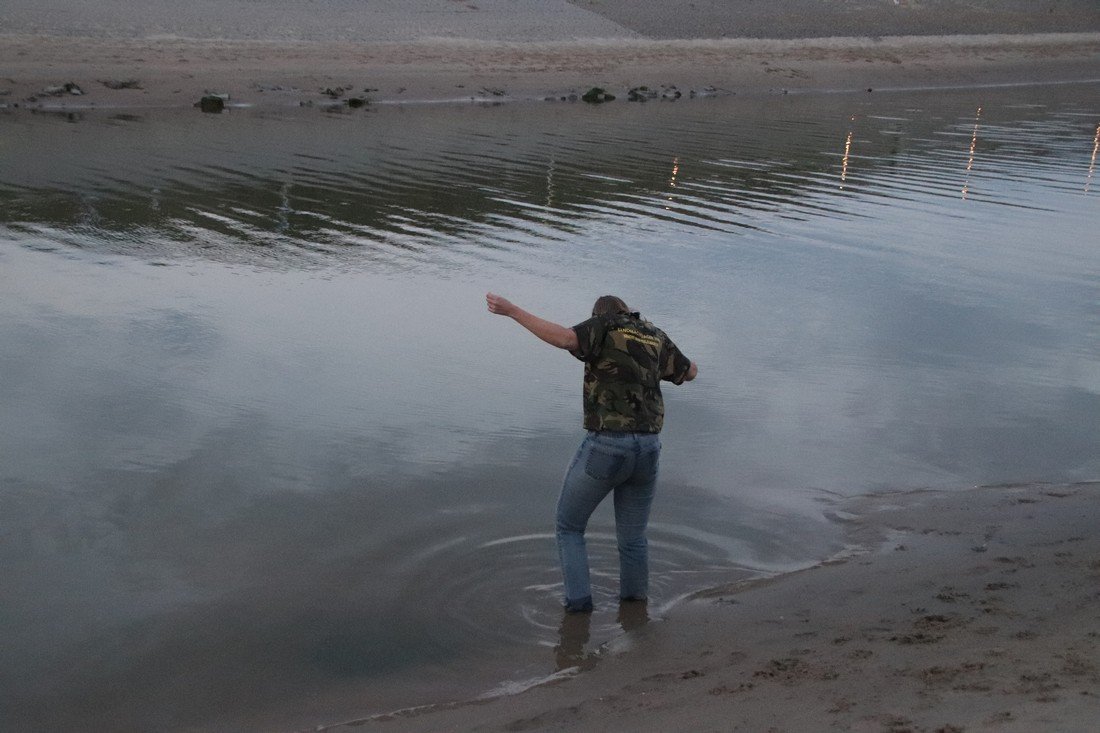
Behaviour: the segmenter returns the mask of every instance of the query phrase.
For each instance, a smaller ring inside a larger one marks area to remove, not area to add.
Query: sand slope
[[[574,4],[593,11],[649,38],[800,38],[872,36],[1000,34],[1100,31],[1100,4],[1086,0],[1041,3],[1030,0],[793,0],[692,0],[688,2],[638,2],[634,0],[575,0]]]

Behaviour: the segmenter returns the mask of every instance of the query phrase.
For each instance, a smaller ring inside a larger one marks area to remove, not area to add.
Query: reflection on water
[[[558,633],[558,643],[554,648],[556,671],[560,672],[573,669],[585,670],[593,668],[599,660],[599,652],[605,650],[606,646],[594,649],[591,643],[592,635],[592,615],[587,613],[566,613],[562,612]],[[644,601],[618,601],[616,621],[622,632],[630,632],[641,628],[649,622],[648,603]]]
[[[4,589],[0,727],[19,729],[31,720],[61,729],[294,729],[437,699],[461,697],[596,661],[629,629],[661,615],[680,595],[711,583],[799,567],[837,551],[837,534],[821,517],[830,497],[883,488],[1096,478],[1100,437],[1100,259],[1094,179],[1100,136],[1093,84],[1049,89],[708,100],[684,104],[365,110],[330,116],[307,110],[206,116],[89,112],[79,119],[15,112],[0,115],[0,575]],[[703,369],[698,382],[669,392],[662,481],[651,534],[653,599],[640,620],[618,608],[611,509],[596,514],[590,535],[596,615],[562,620],[551,520],[559,480],[579,438],[579,366],[483,313],[483,293],[493,288],[567,324],[583,319],[594,296],[614,291],[666,328]]]
[[[1084,189],[1085,193],[1089,193],[1094,175],[1096,166],[1097,155],[1100,150],[1100,124],[1098,124],[1096,130],[1096,135],[1094,136],[1093,149],[1089,164],[1088,173]]]
[[[783,235],[810,218],[858,219],[869,205],[939,206],[977,182],[1043,181],[1045,194],[1083,186],[1090,179],[1070,160],[1074,147],[1092,169],[1080,132],[1090,121],[1085,111],[1002,108],[983,126],[981,107],[932,113],[921,107],[882,115],[865,100],[822,100],[805,106],[812,120],[784,117],[796,103],[766,99],[738,105],[711,102],[708,111],[731,116],[719,122],[672,104],[645,115],[626,105],[605,113],[563,105],[535,114],[522,109],[388,110],[317,120],[316,113],[273,117],[259,114],[197,120],[119,115],[70,125],[46,114],[9,116],[6,125],[22,144],[8,147],[1,195],[10,234],[100,252],[174,258],[183,255],[280,267],[318,266],[382,267],[457,266],[572,241],[593,226],[652,227],[670,224],[737,235],[749,230]],[[1027,190],[992,184],[974,192],[986,203],[1042,208]],[[837,196],[837,182],[850,194]]]

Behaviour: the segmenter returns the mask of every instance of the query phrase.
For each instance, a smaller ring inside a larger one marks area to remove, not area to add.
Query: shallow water
[[[697,100],[690,103],[391,108],[339,112],[237,110],[221,115],[120,111],[0,115],[0,581],[4,588],[0,727],[82,729],[295,729],[524,682],[580,661],[639,620],[617,618],[611,513],[603,506],[590,530],[599,608],[584,649],[563,648],[551,519],[561,474],[579,440],[580,365],[484,311],[483,293],[492,288],[563,324],[582,321],[595,295],[617,293],[665,329],[702,368],[697,382],[668,390],[662,481],[651,534],[655,617],[682,594],[715,582],[805,566],[840,549],[840,535],[823,517],[832,498],[874,490],[1096,478],[1100,468],[1100,277],[1097,85]]]

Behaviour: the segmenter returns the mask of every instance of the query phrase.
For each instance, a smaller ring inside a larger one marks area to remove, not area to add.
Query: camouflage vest
[[[572,354],[585,363],[583,394],[585,428],[590,430],[658,433],[663,426],[664,408],[660,384],[661,379],[681,384],[691,363],[662,331],[636,313],[595,316],[573,327],[580,345]]]

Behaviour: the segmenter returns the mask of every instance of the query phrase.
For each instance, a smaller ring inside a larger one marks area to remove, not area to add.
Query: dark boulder
[[[220,113],[224,111],[225,107],[225,103],[227,96],[212,94],[208,94],[203,96],[195,106],[200,108],[203,113]]]
[[[598,104],[615,100],[615,96],[609,93],[601,87],[593,87],[581,96],[582,101],[592,104]]]

